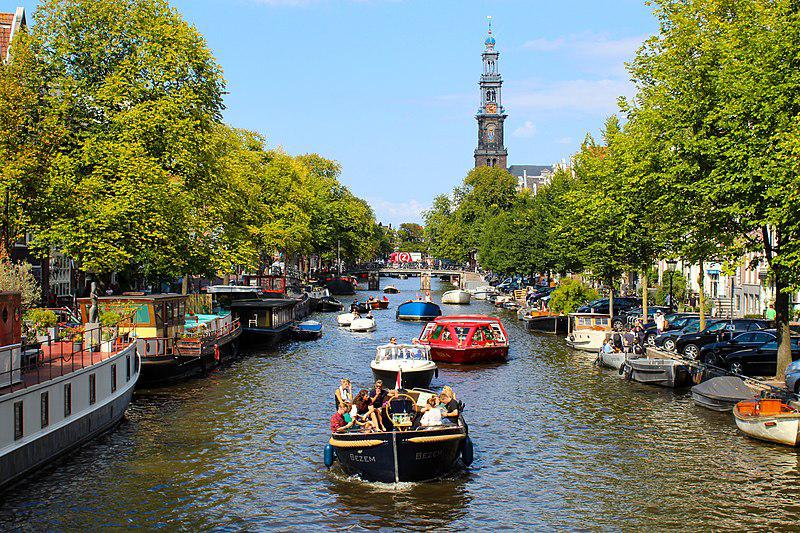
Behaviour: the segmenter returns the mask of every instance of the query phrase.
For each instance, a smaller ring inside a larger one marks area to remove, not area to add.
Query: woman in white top
[[[336,406],[337,406],[343,403],[353,403],[352,387],[349,379],[345,378],[341,380],[341,386],[335,390],[335,394]]]
[[[420,427],[426,427],[437,426],[441,425],[442,419],[442,411],[438,407],[438,399],[436,396],[432,396],[427,400],[427,405],[420,421]]]

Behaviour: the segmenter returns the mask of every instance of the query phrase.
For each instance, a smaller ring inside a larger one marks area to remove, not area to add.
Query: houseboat
[[[231,303],[231,311],[241,324],[243,329],[242,342],[254,346],[271,346],[287,338],[291,331],[292,324],[298,319],[295,309],[299,300],[283,298],[272,298],[264,300],[242,300]]]
[[[324,462],[329,468],[337,461],[347,475],[358,475],[362,480],[387,483],[414,482],[433,480],[447,474],[457,468],[460,463],[468,467],[473,459],[473,446],[469,436],[468,428],[463,418],[463,403],[459,403],[458,416],[454,421],[443,421],[437,425],[422,427],[416,420],[419,410],[425,407],[429,398],[434,394],[430,391],[415,389],[391,398],[386,409],[387,431],[367,433],[353,428],[333,433],[325,447]]]
[[[20,299],[19,293],[0,293],[0,489],[20,480],[30,473],[114,427],[122,419],[131,399],[141,369],[135,342],[116,339],[95,345],[86,342],[77,349],[71,338],[68,342],[53,341],[28,349],[23,346],[21,334]]]
[[[99,297],[98,304],[101,318],[104,311],[114,311],[121,319],[117,327],[120,334],[129,336],[137,341],[139,354],[142,361],[140,385],[156,385],[177,381],[208,370],[217,366],[226,360],[238,354],[238,340],[241,334],[239,322],[227,311],[221,311],[217,314],[187,315],[187,296],[175,294],[156,294],[126,293],[120,296]],[[78,303],[84,325],[89,322],[89,309],[92,303],[90,298],[81,298]]]
[[[467,364],[484,363],[507,360],[509,348],[508,334],[499,318],[480,315],[440,316],[426,325],[419,337],[421,343],[430,346],[431,359],[438,362]]]
[[[559,315],[548,311],[530,310],[524,318],[526,329],[531,332],[553,334],[567,334],[569,325],[569,317],[565,315]]]
[[[595,354],[600,350],[605,340],[607,334],[611,332],[611,323],[609,314],[585,313],[570,313],[569,318],[568,331],[566,339],[567,345],[571,348],[584,351],[591,352]]]

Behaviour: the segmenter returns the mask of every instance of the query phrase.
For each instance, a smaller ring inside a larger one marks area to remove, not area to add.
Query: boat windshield
[[[397,360],[399,359],[406,360],[430,360],[429,348],[427,345],[407,344],[387,344],[387,345],[378,346],[375,361]]]
[[[469,327],[461,326],[454,327],[456,336],[459,342],[463,343],[466,342],[467,337],[470,329]]]

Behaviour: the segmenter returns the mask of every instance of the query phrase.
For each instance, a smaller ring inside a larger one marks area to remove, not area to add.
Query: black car
[[[777,368],[777,352],[778,346],[777,339],[766,343],[758,347],[734,352],[725,357],[723,361],[723,367],[734,373],[749,376],[774,376]],[[800,337],[791,337],[791,350],[792,360],[800,359]]]
[[[758,331],[751,331],[737,334],[731,339],[709,344],[701,348],[699,358],[702,362],[716,366],[726,368],[725,358],[730,354],[737,351],[756,348],[763,345],[768,342],[776,340],[776,332],[773,330],[760,330]]]
[[[688,326],[695,324],[699,324],[699,318],[696,314],[676,313],[665,315],[667,326],[665,332],[678,332]],[[650,346],[656,346],[656,339],[658,336],[658,331],[655,323],[648,323],[645,327],[645,343]],[[665,348],[670,351],[674,350],[674,341],[678,336],[672,335],[670,346]],[[664,346],[665,342],[667,338],[663,338],[659,347]]]
[[[691,359],[696,359],[699,355],[701,348],[709,344],[730,339],[735,333],[740,332],[753,331],[765,329],[769,328],[769,321],[761,319],[735,319],[733,320],[721,320],[709,325],[703,330],[696,333],[681,335],[675,342],[675,351],[682,353],[687,357]]]
[[[613,302],[614,308],[614,314],[611,326],[618,329],[623,327],[625,323],[625,319],[622,314],[633,308],[641,305],[641,299],[630,297],[615,297]],[[608,297],[593,301],[586,305],[577,309],[578,313],[589,313],[608,314],[610,306]]]
[[[539,287],[528,297],[527,301],[529,305],[539,301],[543,298],[549,296],[555,289],[555,287]]]
[[[653,345],[657,348],[663,349],[669,351],[674,351],[677,339],[684,335],[695,333],[699,331],[699,320],[689,322],[683,329],[669,330],[660,335],[654,336]]]

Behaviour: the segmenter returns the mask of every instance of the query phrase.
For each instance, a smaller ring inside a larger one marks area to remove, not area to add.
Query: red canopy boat
[[[448,363],[481,363],[506,360],[508,353],[509,345],[507,332],[498,318],[480,315],[457,315],[453,316],[441,316],[426,325],[419,337],[420,342],[430,346],[431,360]]]

